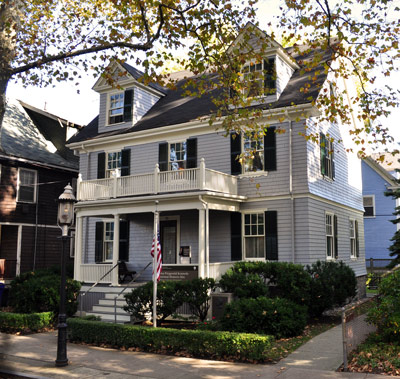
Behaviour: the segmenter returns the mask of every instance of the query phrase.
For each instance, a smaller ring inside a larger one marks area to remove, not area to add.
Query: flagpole
[[[157,326],[157,306],[156,302],[157,298],[157,269],[158,247],[158,212],[157,209],[154,213],[154,246],[153,267],[153,327],[156,328]],[[157,207],[157,203],[159,202],[156,202],[156,209]]]

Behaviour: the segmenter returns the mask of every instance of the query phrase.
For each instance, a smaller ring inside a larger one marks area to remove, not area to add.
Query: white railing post
[[[117,175],[114,175],[113,180],[113,198],[116,198],[117,196]]]
[[[154,194],[155,194],[159,193],[160,189],[160,173],[159,164],[157,163],[155,164],[154,175]]]
[[[77,200],[81,200],[82,196],[81,195],[81,188],[82,178],[82,174],[80,173],[78,174],[77,185]]]
[[[200,183],[199,184],[200,190],[203,190],[205,187],[205,178],[206,180],[205,173],[205,162],[204,158],[201,158],[200,165],[200,172],[199,179]]]

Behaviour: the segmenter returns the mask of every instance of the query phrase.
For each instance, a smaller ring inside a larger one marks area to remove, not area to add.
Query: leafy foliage
[[[400,268],[391,272],[387,275],[383,277],[379,286],[378,291],[380,296],[378,300],[368,313],[368,320],[377,326],[379,333],[385,341],[400,341]]]
[[[224,291],[233,293],[236,297],[243,298],[255,298],[261,296],[266,296],[268,292],[268,289],[261,277],[257,274],[244,272],[239,269],[231,269],[221,277],[219,284]]]
[[[26,314],[16,313],[0,312],[0,332],[23,332],[21,333],[29,332],[37,332],[44,329],[48,328],[52,326],[54,321],[54,315],[52,312],[36,313]]]
[[[391,263],[387,267],[392,268],[399,264],[400,264],[400,231],[397,229],[394,235],[391,240],[393,242],[389,249],[390,253],[389,254],[393,259]],[[385,196],[391,197],[395,200],[400,199],[400,188],[396,188],[389,191],[385,192]],[[393,214],[396,218],[390,221],[396,225],[400,222],[400,206],[397,206]],[[396,183],[400,185],[400,179],[396,179]],[[397,168],[395,171],[398,173],[400,172]]]
[[[311,265],[312,266],[307,265],[306,269],[312,278],[310,290],[310,294],[309,311],[312,316],[319,316],[326,310],[330,309],[336,306],[341,306],[345,304],[347,299],[354,297],[356,295],[357,287],[357,283],[354,271],[342,261],[338,262],[330,261],[318,261]]]
[[[289,300],[277,298],[272,299],[264,297],[244,299],[236,300],[226,305],[224,315],[220,320],[220,324],[223,330],[265,334],[271,334],[278,338],[300,335],[307,322],[307,308],[297,304]]]
[[[27,272],[16,278],[11,282],[10,293],[11,304],[14,308],[16,312],[24,313],[53,312],[56,316],[59,311],[59,306],[60,276],[53,273],[53,269],[49,270],[39,270],[35,272]],[[66,281],[66,312],[68,316],[72,316],[77,310],[78,304],[77,299],[81,285],[79,282],[68,278]]]
[[[162,328],[152,328],[139,326],[123,325],[89,321],[75,318],[67,320],[70,341],[83,342],[102,346],[105,344],[113,347],[138,348],[144,351],[169,353],[186,352],[196,357],[234,359],[264,362],[265,351],[270,348],[274,337],[249,334],[244,334],[225,332],[217,332],[194,330],[182,330]]]

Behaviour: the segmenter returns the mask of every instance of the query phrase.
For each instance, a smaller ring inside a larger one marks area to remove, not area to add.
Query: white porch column
[[[114,215],[114,228],[113,249],[113,259],[112,263],[113,267],[116,265],[119,259],[119,240],[120,220],[120,216],[121,215],[118,214]],[[118,276],[118,268],[115,268],[112,272],[112,285],[116,287],[119,283]]]
[[[199,277],[204,279],[205,275],[205,255],[206,251],[205,236],[206,227],[205,223],[206,217],[205,218],[206,213],[206,209],[199,209],[199,220],[198,247],[198,263]]]
[[[21,262],[21,256],[22,238],[22,230],[23,226],[22,225],[18,225],[17,243],[17,247],[16,266],[16,276],[19,276],[20,274]]]
[[[208,204],[206,209],[206,213],[205,228],[206,226],[205,235],[205,244],[206,262],[206,277],[209,278],[210,276],[210,266],[209,247],[209,211]]]
[[[78,281],[82,281],[81,274],[82,257],[82,253],[83,225],[83,221],[81,216],[77,216],[76,219],[75,245],[74,270],[74,279]]]

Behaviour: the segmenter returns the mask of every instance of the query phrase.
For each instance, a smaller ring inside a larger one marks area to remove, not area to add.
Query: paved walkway
[[[3,373],[12,372],[24,377],[37,378],[106,378],[110,379],[155,378],[165,379],[196,378],[218,379],[233,378],[277,378],[282,379],[291,378],[302,379],[319,378],[324,379],[339,378],[370,379],[383,377],[377,375],[345,373],[339,373],[334,371],[341,363],[339,356],[341,352],[341,342],[338,335],[339,328],[335,328],[313,339],[288,357],[275,365],[254,365],[196,359],[117,350],[72,344],[68,344],[68,350],[69,366],[62,368],[55,368],[54,363],[56,355],[57,336],[55,332],[36,334],[24,336],[9,335],[0,333],[0,379]]]

